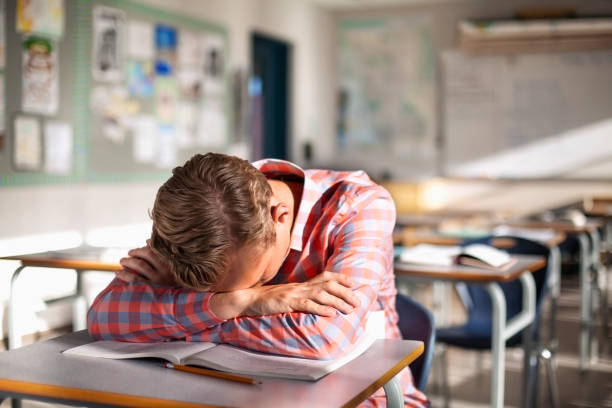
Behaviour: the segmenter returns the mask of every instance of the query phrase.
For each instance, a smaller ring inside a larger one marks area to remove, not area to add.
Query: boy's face
[[[252,247],[247,247],[238,251],[232,256],[228,273],[213,288],[214,291],[231,291],[253,287],[260,286],[269,281],[275,276],[282,265],[289,252],[290,246],[290,235],[291,227],[283,224],[276,224],[276,240],[272,246],[262,251],[260,248]]]

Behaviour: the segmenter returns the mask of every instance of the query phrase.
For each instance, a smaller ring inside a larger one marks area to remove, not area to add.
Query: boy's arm
[[[395,209],[387,192],[381,188],[377,190],[378,195],[363,208],[355,208],[346,216],[335,237],[334,252],[328,261],[325,269],[349,277],[355,284],[353,291],[358,299],[358,307],[350,314],[335,313],[334,317],[325,317],[309,313],[287,313],[267,316],[234,318],[226,321],[218,318],[210,309],[211,293],[196,292],[188,289],[166,287],[139,282],[129,284],[116,279],[97,297],[88,314],[88,327],[93,337],[129,341],[159,341],[182,338],[194,341],[209,341],[230,343],[262,351],[315,358],[332,358],[347,348],[362,331],[367,313],[371,310],[382,281],[392,267],[392,232],[395,219]],[[269,290],[263,287],[251,289],[255,291]]]
[[[381,188],[376,188],[376,197],[363,208],[356,209],[347,215],[336,234],[334,251],[326,266],[326,270],[342,274],[349,277],[354,282],[353,293],[359,298],[359,305],[351,314],[336,313],[332,318],[306,313],[288,313],[254,318],[248,317],[239,317],[225,322],[211,330],[211,337],[216,341],[233,344],[261,351],[313,358],[333,358],[346,350],[362,332],[369,311],[378,310],[375,304],[381,284],[392,268],[392,233],[395,220],[395,211],[393,203],[387,192]]]

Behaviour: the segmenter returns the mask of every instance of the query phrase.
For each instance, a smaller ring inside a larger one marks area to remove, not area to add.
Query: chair
[[[484,288],[475,284],[462,284],[457,286],[457,291],[466,308],[468,318],[466,323],[459,326],[439,328],[436,333],[439,342],[444,344],[463,348],[480,350],[491,349],[492,321],[492,305],[490,297]],[[510,347],[522,345],[526,335],[526,339],[536,346],[540,344],[540,320],[543,300],[548,293],[550,274],[550,269],[546,266],[533,273],[536,286],[536,313],[531,331],[526,333],[524,329],[507,340],[505,346]],[[540,255],[549,258],[551,249],[541,244],[524,238],[505,236],[489,236],[483,238],[463,241],[462,246],[477,243],[500,247],[512,254]],[[547,347],[534,347],[538,358],[527,356],[529,363],[529,372],[527,376],[525,386],[534,391],[531,396],[523,396],[535,402],[537,391],[537,374],[539,358],[544,358],[548,375],[549,395],[552,406],[558,406],[558,394],[556,386],[556,377],[554,369],[553,353]],[[520,312],[522,303],[522,288],[519,280],[500,284],[506,300],[507,320],[511,319]]]
[[[425,391],[434,353],[435,339],[435,327],[433,315],[425,308],[407,296],[402,294],[398,293],[396,297],[396,307],[399,317],[398,325],[403,339],[411,340],[418,340],[424,343],[424,353],[415,360],[410,366],[416,388],[423,392]]]

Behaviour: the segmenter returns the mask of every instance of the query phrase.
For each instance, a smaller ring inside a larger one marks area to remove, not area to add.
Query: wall
[[[330,138],[332,133],[333,103],[326,95],[331,86],[334,61],[329,58],[329,37],[333,31],[333,22],[332,14],[306,1],[296,0],[172,0],[147,0],[142,2],[160,8],[203,19],[226,26],[229,33],[229,71],[239,68],[248,70],[250,55],[250,35],[254,30],[289,42],[293,49],[292,94],[291,160],[302,162],[302,143],[311,138]],[[151,208],[158,183],[131,184],[88,184],[6,187],[0,188],[0,239],[36,233],[64,230],[76,230],[85,233],[91,229],[103,226],[147,222],[147,209]]]
[[[545,7],[571,7],[576,9],[579,15],[612,15],[612,2],[604,0],[590,1],[586,2],[577,0],[537,0],[533,1],[519,0],[496,1],[476,0],[466,1],[455,1],[415,2],[411,5],[393,6],[384,6],[373,8],[361,8],[353,7],[336,11],[334,15],[336,21],[349,17],[367,17],[378,16],[398,18],[424,14],[431,18],[432,36],[432,42],[438,56],[444,51],[456,48],[458,43],[457,26],[458,22],[464,19],[487,18],[511,18],[516,10],[523,8]],[[353,155],[349,157],[338,157],[334,149],[335,141],[335,136],[332,128],[331,138],[320,141],[321,145],[317,146],[318,150],[327,154],[318,156],[317,164],[324,166],[336,165],[345,168],[351,168],[362,167],[375,177],[379,177],[388,169],[402,169],[399,173],[393,173],[394,177],[408,180],[418,178],[428,174],[423,174],[422,165],[418,163],[410,164],[388,156],[380,157],[373,156],[371,152],[366,152],[362,155]],[[442,104],[443,96],[438,85],[438,139],[443,143],[441,120]],[[335,83],[330,89],[329,99],[334,99],[337,87]],[[440,81],[440,62],[438,58],[436,76]],[[445,157],[438,157],[439,161],[444,162]]]

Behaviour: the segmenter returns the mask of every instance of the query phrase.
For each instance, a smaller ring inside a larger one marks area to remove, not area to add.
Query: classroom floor
[[[612,408],[612,332],[609,322],[607,334],[599,318],[597,329],[599,344],[599,358],[591,364],[585,373],[581,373],[578,367],[579,293],[577,276],[564,276],[562,284],[562,290],[557,314],[558,318],[559,347],[557,355],[557,375],[559,388],[561,407],[573,408],[577,407],[588,408]],[[489,403],[490,377],[490,353],[485,352],[481,353],[451,348],[447,350],[451,395],[450,408],[487,407]],[[522,349],[508,349],[506,361],[506,369],[505,406],[510,407],[520,407],[522,368]],[[439,376],[434,366],[430,378],[427,392],[432,402],[432,407],[444,407],[444,398],[436,380]],[[541,377],[538,408],[550,406],[547,397],[545,374],[542,370]],[[431,291],[428,286],[420,287],[414,296],[425,305],[431,304]],[[454,311],[451,321],[458,322],[463,318],[463,311],[458,299],[453,297],[450,309]],[[37,408],[64,407],[58,404],[46,404],[30,401],[24,401],[23,408]],[[63,333],[59,331],[38,336],[37,340]],[[0,408],[10,408],[10,401],[6,400],[0,404]],[[24,342],[33,342],[35,338],[24,338]],[[608,307],[612,320],[612,306]],[[612,302],[612,291],[608,297]]]

